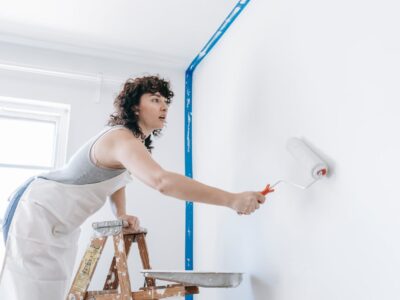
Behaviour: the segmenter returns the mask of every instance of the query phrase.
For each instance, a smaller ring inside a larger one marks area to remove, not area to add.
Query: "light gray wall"
[[[102,73],[107,78],[119,78],[123,80],[117,83],[105,81],[101,88],[101,97],[98,103],[98,83],[11,71],[0,70],[0,95],[5,96],[71,104],[71,114],[68,140],[67,159],[89,138],[103,128],[109,115],[113,110],[113,100],[122,86],[124,80],[129,77],[147,74],[158,74],[170,80],[175,94],[174,101],[170,108],[168,123],[162,138],[154,140],[155,148],[153,152],[153,158],[165,168],[180,173],[184,173],[183,118],[184,70],[159,67],[153,65],[106,59],[6,44],[0,44],[0,63],[11,63],[39,67],[45,69],[83,73]],[[149,188],[134,178],[133,182],[127,188],[127,212],[139,217],[143,226],[149,230],[147,239],[152,267],[160,269],[175,269],[184,268],[184,201],[170,199]],[[90,224],[94,221],[109,220],[113,218],[108,203],[83,225],[77,262],[78,264],[89,241],[91,230]],[[103,255],[106,259],[98,265],[98,270],[93,279],[92,287],[101,289],[111,260],[111,248],[107,247]],[[133,258],[130,263],[133,286],[137,288],[144,282],[138,272],[139,264],[137,259]]]
[[[292,136],[303,137],[331,166],[329,178],[304,191],[287,185],[278,186],[275,193],[267,197],[267,203],[251,217],[239,216],[227,209],[195,205],[195,267],[200,270],[241,271],[246,273],[244,283],[236,289],[222,290],[202,290],[198,299],[316,300],[345,299],[395,299],[400,293],[398,281],[400,266],[399,212],[400,208],[397,170],[400,165],[399,115],[400,43],[398,32],[400,22],[397,16],[399,5],[393,1],[369,2],[354,0],[328,2],[314,1],[270,1],[252,0],[209,56],[202,63],[196,72],[194,82],[193,132],[194,140],[194,178],[232,191],[259,190],[283,177],[303,184],[311,180],[285,149],[286,141]]]

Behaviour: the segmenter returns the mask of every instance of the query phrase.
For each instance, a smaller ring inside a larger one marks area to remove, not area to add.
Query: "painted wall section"
[[[399,113],[400,41],[397,33],[400,23],[396,13],[400,6],[393,1],[365,2],[355,0],[334,2],[302,1],[268,1],[252,0],[235,23],[198,68],[193,83],[193,159],[194,179],[232,191],[260,190],[267,184],[283,178],[305,184],[310,178],[285,149],[287,139],[294,136],[303,137],[331,166],[331,177],[305,191],[283,185],[270,195],[266,204],[251,217],[239,216],[225,208],[195,205],[195,246],[196,270],[241,271],[247,273],[242,285],[235,289],[201,289],[198,299],[316,300],[325,299],[395,299],[399,293],[400,247],[399,229],[400,195],[397,185],[400,145],[396,128],[400,127]]]
[[[174,172],[183,173],[184,168],[183,151],[183,98],[184,82],[181,69],[165,68],[128,61],[107,59],[56,51],[25,47],[8,44],[0,44],[0,62],[12,62],[16,64],[34,66],[52,70],[60,70],[81,73],[101,73],[108,78],[121,78],[126,79],[132,76],[141,76],[147,74],[158,74],[170,80],[175,96],[169,110],[168,123],[163,136],[154,142],[153,158],[166,169]],[[113,109],[113,100],[122,87],[123,83],[103,82],[100,101],[98,103],[98,83],[9,71],[0,71],[0,92],[2,96],[33,99],[45,101],[66,103],[71,105],[71,115],[67,154],[67,159],[89,138],[101,130]],[[184,224],[183,211],[185,202],[164,196],[146,186],[135,178],[127,187],[127,212],[139,217],[142,225],[148,229],[147,243],[152,267],[159,269],[177,269],[181,267],[184,256]],[[83,225],[77,262],[79,263],[91,236],[91,222],[114,219],[108,203]],[[91,289],[102,289],[112,256],[112,242],[105,249],[92,281]],[[142,268],[136,247],[134,247],[129,265],[131,271],[132,287],[137,289],[143,285],[143,277],[139,272]],[[183,216],[178,218],[173,216]]]

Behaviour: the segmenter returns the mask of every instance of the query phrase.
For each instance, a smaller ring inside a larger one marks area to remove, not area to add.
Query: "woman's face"
[[[137,108],[139,119],[139,125],[144,134],[150,134],[154,130],[163,128],[167,118],[168,108],[167,99],[158,92],[154,94],[150,93],[146,93],[141,96],[139,105]]]

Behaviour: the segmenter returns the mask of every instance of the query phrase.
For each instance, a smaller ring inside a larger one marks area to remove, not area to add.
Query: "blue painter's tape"
[[[204,58],[208,54],[230,26],[251,0],[240,0],[227,17],[200,52],[190,64],[185,73],[185,175],[188,177],[193,178],[192,156],[192,114],[193,88],[192,84],[193,80],[193,75],[196,68]],[[186,215],[185,230],[185,270],[193,270],[193,239],[194,235],[193,228],[193,216],[194,210],[192,202],[187,201],[185,211]],[[188,295],[184,297],[187,300],[192,300],[194,295]]]

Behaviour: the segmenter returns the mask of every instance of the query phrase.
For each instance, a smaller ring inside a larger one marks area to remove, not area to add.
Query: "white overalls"
[[[108,196],[126,185],[131,179],[130,174],[126,171],[115,177],[98,183],[79,185],[66,184],[40,178],[35,179],[29,186],[22,196],[15,213],[10,229],[6,245],[5,256],[0,275],[0,300],[63,300],[68,290],[72,275],[80,230],[80,225],[91,215],[103,206]]]

